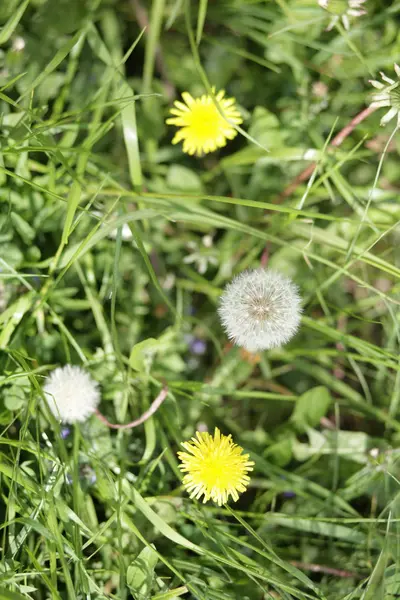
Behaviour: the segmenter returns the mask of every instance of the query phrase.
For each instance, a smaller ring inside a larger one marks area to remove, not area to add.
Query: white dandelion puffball
[[[298,287],[287,277],[275,271],[268,269],[260,268],[253,270],[248,270],[235,277],[232,282],[227,285],[221,297],[218,312],[228,337],[249,352],[254,352],[280,346],[288,342],[296,332],[299,326],[301,315],[300,297],[298,291]]]
[[[85,370],[78,366],[66,365],[67,366],[57,368],[49,375],[43,388],[49,408],[55,417],[66,423],[82,422],[95,412],[100,400],[100,393],[98,384]]]

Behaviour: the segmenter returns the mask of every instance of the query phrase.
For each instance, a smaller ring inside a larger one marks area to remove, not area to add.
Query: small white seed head
[[[235,277],[231,283],[227,285],[221,297],[218,312],[227,335],[236,344],[251,352],[274,348],[285,344],[291,339],[298,329],[301,317],[300,297],[298,291],[298,287],[287,277],[275,271],[268,269],[260,268],[253,270],[248,270]]]
[[[49,375],[43,388],[49,408],[56,418],[63,422],[68,423],[80,422],[84,421],[95,412],[100,400],[100,395],[98,383],[92,379],[86,371],[79,366],[67,365],[66,366],[57,368]]]

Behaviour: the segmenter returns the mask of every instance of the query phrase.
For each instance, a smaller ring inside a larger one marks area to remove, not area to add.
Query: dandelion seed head
[[[43,388],[49,408],[56,418],[65,423],[71,423],[84,421],[95,412],[100,400],[100,395],[98,383],[94,381],[86,371],[79,366],[68,365],[57,368],[49,375]]]
[[[215,94],[215,99],[209,95],[203,95],[198,98],[194,98],[187,92],[182,93],[183,102],[177,100],[170,111],[173,117],[167,119],[166,123],[180,128],[172,140],[173,145],[183,141],[183,151],[191,155],[200,155],[212,152],[226,145],[227,141],[233,139],[237,134],[235,127],[243,122],[240,114],[236,107],[234,98],[225,98],[225,92],[222,90]]]
[[[318,0],[318,4],[325,10],[330,13],[332,17],[327,29],[329,31],[341,20],[346,30],[350,30],[350,17],[358,17],[367,14],[367,11],[362,6],[367,0]]]
[[[227,285],[221,297],[218,312],[223,326],[229,338],[249,352],[253,352],[278,347],[288,342],[297,331],[301,316],[300,298],[297,286],[287,277],[273,270],[260,268],[255,270],[248,270],[235,277],[231,283]]]
[[[391,119],[397,116],[397,126],[400,127],[400,66],[394,63],[394,68],[397,78],[395,79],[390,78],[382,72],[380,74],[384,83],[376,80],[370,80],[370,83],[379,91],[372,94],[372,102],[369,107],[377,109],[384,107],[389,108],[388,112],[382,117],[380,124],[383,126],[387,124]]]
[[[235,502],[239,498],[239,494],[245,491],[250,480],[247,473],[253,470],[254,462],[248,460],[250,455],[243,454],[243,449],[232,441],[231,435],[226,436],[220,433],[219,429],[215,428],[214,436],[205,431],[197,431],[196,436],[189,441],[181,444],[187,452],[178,452],[178,456],[182,464],[178,466],[185,474],[183,478],[183,484],[192,498],[200,499],[203,495],[203,503],[212,500],[220,506],[227,503],[230,496]]]

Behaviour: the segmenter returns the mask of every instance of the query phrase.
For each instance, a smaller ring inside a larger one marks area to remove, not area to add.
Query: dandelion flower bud
[[[86,371],[78,366],[68,365],[61,368],[56,368],[47,379],[43,389],[45,394],[48,405],[55,417],[66,423],[82,422],[95,412],[100,400],[100,395],[98,383],[94,381]]]
[[[287,277],[275,271],[268,269],[259,268],[255,270],[248,270],[235,277],[231,283],[227,285],[221,297],[218,312],[225,330],[229,338],[249,352],[254,352],[280,346],[288,342],[297,331],[301,316],[300,298],[297,286]]]

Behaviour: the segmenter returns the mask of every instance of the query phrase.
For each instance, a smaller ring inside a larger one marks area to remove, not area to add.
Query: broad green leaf
[[[3,392],[4,399],[4,403],[7,409],[11,411],[18,410],[28,403],[30,387],[30,383],[28,377],[21,377],[14,381],[14,382],[10,387],[6,387]]]
[[[283,137],[278,118],[272,113],[262,106],[257,106],[254,110],[250,127],[249,128],[249,134],[255,138],[261,143],[271,148],[271,154],[273,149],[278,148],[283,146]],[[269,158],[272,157],[270,153]]]
[[[149,338],[136,344],[132,349],[129,359],[129,365],[135,370],[141,372],[147,372],[150,366],[157,351],[159,345],[159,341],[154,338]]]
[[[264,454],[265,457],[269,459],[273,463],[278,465],[278,466],[282,467],[289,463],[291,459],[293,454],[292,447],[292,440],[290,436],[288,436],[275,443],[268,447]]]
[[[395,566],[390,567],[385,570],[385,587],[386,593],[390,595],[386,600],[394,600],[400,596],[400,573],[399,566],[393,565]]]
[[[19,248],[16,244],[8,243],[1,243],[1,247],[0,266],[3,261],[10,267],[18,268],[22,262],[24,258],[23,254]]]
[[[28,224],[26,220],[16,213],[11,211],[11,220],[15,228],[21,237],[25,242],[29,242],[34,239],[36,234],[34,229]]]
[[[168,187],[172,190],[193,193],[201,193],[203,190],[203,184],[198,174],[192,170],[184,166],[176,164],[171,164],[168,170],[166,180]]]
[[[325,386],[319,386],[309,390],[299,397],[296,403],[291,419],[299,431],[304,431],[309,427],[314,427],[318,425],[322,417],[325,416],[332,401],[329,391]]]
[[[365,432],[339,431],[326,430],[322,433],[310,428],[307,432],[309,439],[309,444],[302,443],[294,441],[292,446],[294,455],[297,460],[303,461],[315,455],[337,455],[357,463],[364,464],[368,462],[367,452],[368,444],[368,436]]]
[[[148,600],[153,587],[154,577],[154,571],[158,561],[157,553],[150,547],[146,546],[128,568],[126,577],[128,586],[134,596],[138,600]]]

